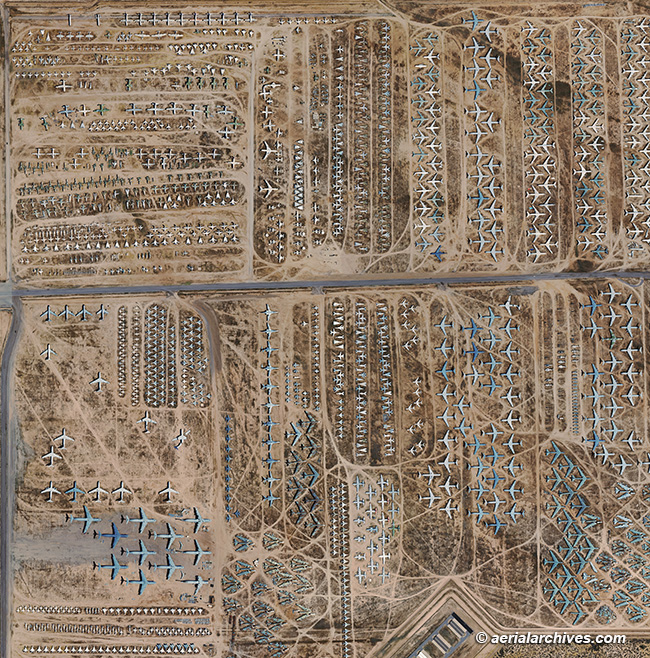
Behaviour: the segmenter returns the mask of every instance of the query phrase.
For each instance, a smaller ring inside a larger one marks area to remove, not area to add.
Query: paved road
[[[51,297],[138,294],[190,292],[203,292],[272,291],[303,289],[311,289],[315,291],[338,288],[371,288],[375,287],[447,285],[491,283],[495,284],[516,283],[524,284],[528,282],[542,281],[614,278],[621,279],[636,278],[645,279],[650,278],[650,271],[600,271],[596,272],[544,272],[528,274],[448,274],[429,277],[395,277],[344,279],[328,279],[305,281],[270,281],[248,282],[204,283],[169,285],[125,285],[82,287],[64,287],[43,289],[0,286],[0,298],[4,292],[7,296],[18,297]]]
[[[20,298],[15,298],[13,306],[13,317],[2,358],[0,368],[0,419],[2,435],[0,473],[0,527],[1,531],[0,544],[0,655],[8,658],[11,654],[10,649],[10,629],[12,609],[12,545],[15,473],[15,461],[14,428],[15,420],[12,409],[13,367],[17,339],[22,323],[22,303]]]

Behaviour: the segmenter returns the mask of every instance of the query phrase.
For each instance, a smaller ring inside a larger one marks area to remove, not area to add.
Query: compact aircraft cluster
[[[219,658],[487,657],[493,649],[476,641],[476,631],[620,632],[646,638],[650,601],[650,471],[646,372],[650,201],[650,119],[647,69],[650,20],[634,3],[475,7],[405,0],[306,6],[111,6],[99,1],[92,10],[6,0],[1,24],[8,57],[1,65],[5,81],[6,248],[0,256],[0,421],[0,651],[4,654],[183,654]]]

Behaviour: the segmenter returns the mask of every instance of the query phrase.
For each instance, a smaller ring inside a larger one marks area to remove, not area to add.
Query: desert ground
[[[650,211],[650,98],[646,68],[650,18],[635,4],[458,4],[395,2],[160,7],[7,2],[3,5],[5,174],[2,220],[0,336],[6,337],[0,374],[2,434],[0,566],[0,639],[6,656],[48,653],[193,654],[221,658],[418,658],[528,655],[527,649],[480,644],[476,634],[538,631],[626,634],[633,645],[601,647],[601,655],[645,655],[650,604],[650,472],[646,361]]]

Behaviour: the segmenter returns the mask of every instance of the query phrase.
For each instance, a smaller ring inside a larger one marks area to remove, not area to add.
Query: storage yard
[[[451,5],[399,1],[326,6],[128,7],[9,3],[4,4],[6,188],[2,201],[6,248],[0,255],[2,468],[0,495],[0,645],[4,654],[190,654],[213,657],[422,658],[519,655],[510,648],[477,642],[477,633],[563,632],[628,634],[643,653],[650,607],[650,477],[646,360],[650,208],[647,50],[650,20],[635,4]]]

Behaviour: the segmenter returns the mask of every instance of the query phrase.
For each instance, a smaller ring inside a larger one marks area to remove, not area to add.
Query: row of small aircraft
[[[108,309],[102,303],[94,313],[88,310],[85,304],[82,304],[79,311],[75,312],[70,309],[68,304],[65,304],[64,308],[59,312],[57,312],[50,307],[52,306],[48,304],[45,310],[39,315],[46,322],[51,322],[53,317],[62,317],[66,321],[70,318],[79,317],[83,321],[87,321],[94,314],[98,316],[100,320],[104,319],[108,313]]]
[[[82,489],[78,486],[75,480],[71,487],[63,492],[66,495],[70,495],[70,502],[77,502],[77,496],[86,495],[94,496],[97,503],[100,500],[102,495],[108,496],[110,491],[110,493],[117,496],[116,502],[123,503],[125,495],[131,495],[134,493],[121,481],[119,487],[111,490],[107,490],[102,487],[100,481],[97,482],[95,487],[86,491]],[[48,495],[47,502],[53,502],[53,495],[60,495],[63,493],[55,487],[52,480],[48,486],[39,493]],[[165,502],[170,502],[172,494],[178,494],[178,491],[172,488],[168,480],[166,487],[159,491],[158,495],[165,496]]]

